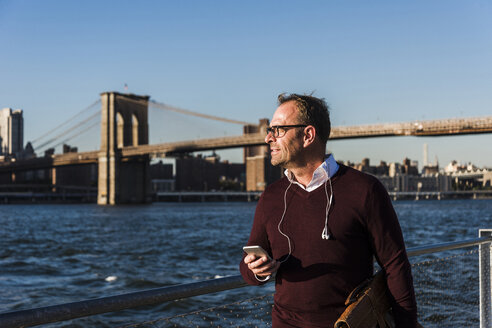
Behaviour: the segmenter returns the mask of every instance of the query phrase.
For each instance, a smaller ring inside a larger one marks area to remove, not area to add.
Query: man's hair
[[[279,105],[290,101],[294,101],[299,114],[300,124],[310,125],[314,126],[317,134],[322,142],[326,144],[330,134],[331,128],[331,124],[329,114],[329,108],[324,99],[315,97],[311,95],[287,94],[283,93],[278,96],[278,101]]]

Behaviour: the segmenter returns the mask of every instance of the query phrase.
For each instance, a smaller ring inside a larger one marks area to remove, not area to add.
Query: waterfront
[[[242,253],[241,247],[247,241],[256,203],[221,203],[160,203],[144,206],[103,207],[95,205],[3,205],[0,214],[1,229],[0,234],[0,312],[12,311],[119,294],[146,289],[197,281],[238,274],[237,265]],[[492,227],[492,200],[444,200],[440,201],[398,201],[394,203],[399,216],[408,247],[476,237],[478,229]],[[273,291],[273,284],[265,288],[248,288],[140,309],[72,321],[70,325],[91,326],[112,326],[143,321],[223,304]]]

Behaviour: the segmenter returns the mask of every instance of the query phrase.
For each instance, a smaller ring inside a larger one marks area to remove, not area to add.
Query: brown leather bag
[[[371,278],[367,280],[353,290],[348,297],[345,303],[347,307],[334,325],[335,328],[395,328],[394,318],[391,312],[391,307],[387,293],[386,278],[382,270]]]

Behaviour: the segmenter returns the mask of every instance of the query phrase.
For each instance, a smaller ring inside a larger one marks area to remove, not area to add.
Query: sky
[[[156,101],[198,112],[255,123],[262,118],[271,118],[276,106],[277,94],[284,92],[311,93],[328,101],[333,126],[401,122],[451,118],[492,116],[492,2],[488,1],[227,1],[17,1],[0,0],[0,106],[24,109],[25,141],[33,140],[91,104],[105,91],[129,92],[149,96]],[[328,148],[338,160],[359,162],[366,157],[375,165],[380,161],[401,162],[405,156],[422,164],[424,143],[428,145],[429,160],[443,166],[452,161],[492,167],[491,134],[468,136],[438,137],[395,137],[329,141]],[[150,133],[152,143],[207,137],[210,130],[225,135],[241,134],[241,126],[230,127],[183,118],[176,114],[151,114]],[[98,130],[73,142],[81,151],[98,148]],[[223,158],[238,161],[242,160],[241,149],[221,152]],[[169,124],[174,118],[181,122]]]

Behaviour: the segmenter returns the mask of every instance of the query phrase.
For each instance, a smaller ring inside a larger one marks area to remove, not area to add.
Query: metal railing
[[[219,292],[247,286],[241,275],[227,277],[193,283],[171,286],[101,298],[32,309],[0,314],[0,327],[26,327],[68,320],[139,307],[146,305],[154,305],[185,298]],[[480,314],[480,328],[492,327],[492,310],[491,306],[492,294],[492,273],[491,266],[492,250],[491,246],[492,240],[492,229],[480,229],[478,238],[454,242],[443,243],[409,248],[407,252],[410,257],[470,247],[479,246]]]

